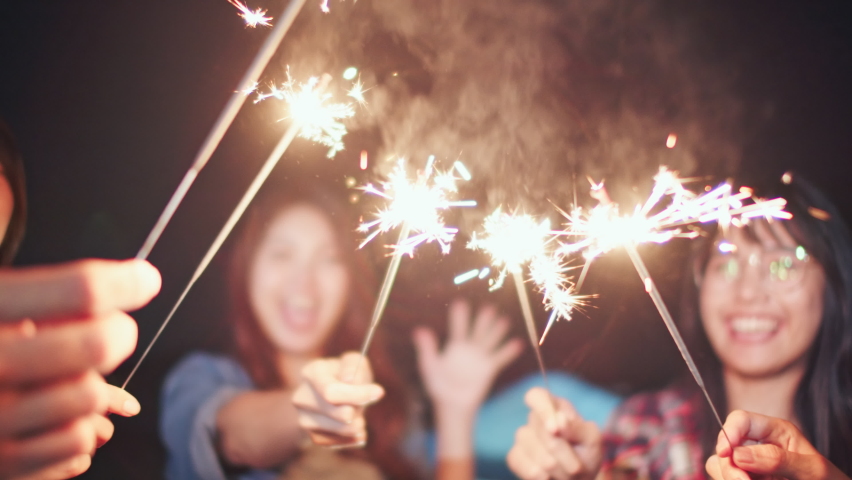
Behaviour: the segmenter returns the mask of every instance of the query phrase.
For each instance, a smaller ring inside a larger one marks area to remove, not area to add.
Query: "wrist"
[[[435,408],[435,422],[437,442],[437,458],[442,459],[464,459],[473,457],[473,433],[476,410],[470,411],[462,409],[455,409]]]

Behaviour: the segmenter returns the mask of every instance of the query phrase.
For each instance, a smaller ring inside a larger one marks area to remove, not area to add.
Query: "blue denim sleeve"
[[[166,478],[170,480],[228,480],[218,457],[216,446],[216,419],[218,411],[235,396],[254,387],[251,380],[239,364],[229,358],[202,353],[193,353],[177,364],[166,378],[161,399],[160,433],[167,450]]]

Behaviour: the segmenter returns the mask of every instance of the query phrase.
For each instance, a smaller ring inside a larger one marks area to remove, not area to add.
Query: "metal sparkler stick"
[[[362,345],[361,352],[362,358],[365,358],[388,302],[390,293],[399,269],[404,252],[405,251],[400,248],[394,250],[383,281],[376,304],[373,311],[368,332]],[[409,237],[410,229],[408,224],[404,223],[401,227],[397,245],[402,245],[405,240]]]
[[[294,123],[287,130],[241,199],[200,262],[189,281],[171,310],[137,362],[122,386],[122,390],[126,387],[176,312],[191,289],[210,263],[258,191],[298,133],[300,126]]]
[[[635,244],[631,242],[623,245],[644,284],[646,291],[651,298],[662,318],[669,332],[696,382],[702,391],[717,421],[730,445],[733,445],[724,429],[724,424],[716,407],[711,398],[701,375],[672,317],[636,248]]]
[[[291,0],[250,65],[202,144],[191,166],[176,189],[136,256],[137,259],[146,259],[155,245],[191,186],[200,172],[206,165],[247,98],[248,93],[254,89],[261,74],[266,67],[303,6],[307,0]]]
[[[272,171],[278,163],[302,127],[301,122],[294,121],[289,127],[273,150],[252,182],[200,262],[187,285],[182,292],[178,299],[126,379],[120,388],[125,388],[149,353],[169,323],[191,289],[203,273],[233,229]],[[326,88],[331,79],[330,75],[323,75],[315,91],[322,92]]]
[[[522,279],[522,273],[516,270],[512,275],[517,292],[528,335],[537,359],[538,365],[547,391],[550,392],[550,388],[542,355],[540,350],[540,346],[535,325],[529,297]]]

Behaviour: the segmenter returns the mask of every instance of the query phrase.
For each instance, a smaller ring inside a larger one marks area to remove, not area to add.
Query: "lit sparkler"
[[[298,136],[329,147],[327,155],[330,159],[345,147],[341,138],[347,133],[346,126],[340,121],[352,117],[356,112],[351,104],[328,102],[332,97],[331,93],[317,94],[315,88],[319,79],[314,77],[305,83],[297,83],[287,71],[287,81],[279,87],[272,86],[269,91],[264,93],[258,92],[255,103],[271,98],[282,100],[287,104],[288,114],[287,118],[303,125]]]
[[[439,244],[443,253],[447,253],[458,229],[446,226],[443,215],[448,208],[477,206],[474,200],[452,200],[453,196],[458,193],[457,182],[462,179],[454,175],[454,170],[467,172],[457,161],[453,171],[441,172],[434,170],[435,156],[430,156],[424,169],[413,182],[409,179],[405,166],[405,162],[402,158],[380,188],[369,184],[363,188],[365,192],[379,196],[387,200],[388,204],[376,213],[376,219],[359,225],[359,231],[368,235],[359,248],[363,247],[378,235],[396,228],[400,229],[397,243],[391,246],[393,250],[391,260],[379,293],[361,353],[365,356],[384,311],[403,256],[407,254],[412,257],[416,247],[433,241]]]
[[[563,315],[569,319],[571,311],[578,303],[579,299],[571,293],[571,282],[565,274],[567,270],[560,252],[553,250],[553,235],[549,220],[539,221],[528,215],[505,213],[499,208],[484,220],[482,235],[474,234],[467,247],[486,252],[492,258],[492,267],[498,270],[497,278],[490,281],[490,289],[495,290],[503,285],[507,276],[511,275],[514,281],[526,327],[545,383],[547,382],[546,371],[540,349],[530,302],[523,279],[523,268],[528,265],[532,279],[545,297],[545,302],[552,310],[551,315]]]
[[[247,98],[247,92],[254,91],[260,76],[291,26],[306,0],[291,0],[282,12],[276,25],[270,32],[266,40],[260,48],[202,144],[192,163],[166,205],[136,256],[137,259],[146,259],[154,247],[188,191],[200,172],[206,165]]]
[[[695,380],[703,392],[719,424],[723,426],[721,418],[707,391],[702,377],[675,323],[637,250],[637,245],[644,243],[663,243],[677,237],[695,238],[699,231],[685,228],[696,223],[718,222],[724,227],[730,224],[736,225],[747,222],[750,218],[789,219],[792,215],[784,210],[787,202],[783,199],[763,200],[755,198],[751,189],[743,188],[734,193],[730,184],[725,183],[700,195],[691,192],[684,188],[684,180],[677,177],[677,173],[661,167],[650,196],[645,203],[636,207],[632,215],[619,215],[617,204],[611,201],[602,183],[592,185],[592,195],[600,203],[586,214],[578,207],[570,214],[564,213],[568,219],[568,228],[558,235],[579,237],[577,241],[563,244],[559,250],[565,254],[581,252],[586,259],[578,284],[581,284],[591,262],[594,258],[615,248],[621,247],[625,249],[678,348]],[[547,330],[558,317],[551,317]],[[669,202],[664,206],[660,205],[665,198]],[[754,203],[745,205],[747,199]]]
[[[273,17],[266,17],[267,10],[259,8],[252,10],[248,8],[246,4],[239,0],[228,0],[228,2],[237,8],[240,12],[239,16],[244,19],[245,22],[248,27],[254,28],[258,25],[267,26],[271,26],[270,22]]]
[[[306,128],[312,128],[311,122],[321,118],[325,107],[321,99],[325,98],[325,91],[331,79],[330,75],[325,75],[319,79],[310,81],[310,89],[299,88],[302,101],[293,103],[299,106],[300,110],[291,114],[292,122],[279,141],[244,194],[196,268],[192,276],[176,302],[124,382],[121,388],[125,388],[149,353],[151,349],[173,317],[191,289],[209,265],[263,184],[285,153],[294,139]],[[306,109],[313,104],[318,112],[310,112]],[[315,97],[309,101],[308,97]]]

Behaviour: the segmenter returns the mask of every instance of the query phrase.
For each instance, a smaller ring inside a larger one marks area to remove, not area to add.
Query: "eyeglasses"
[[[712,275],[713,279],[727,283],[733,283],[741,279],[749,267],[756,268],[760,278],[778,288],[786,288],[800,285],[810,259],[804,247],[763,250],[746,255],[740,253],[736,245],[723,241],[718,244],[715,254],[711,257],[704,274],[705,280]]]

